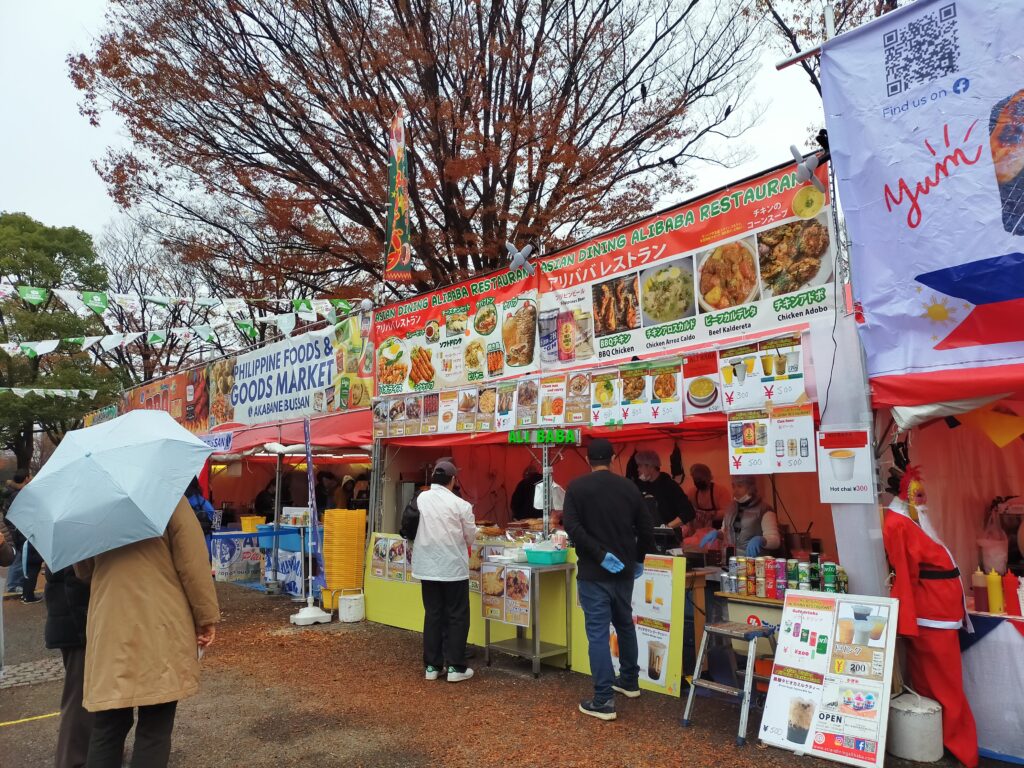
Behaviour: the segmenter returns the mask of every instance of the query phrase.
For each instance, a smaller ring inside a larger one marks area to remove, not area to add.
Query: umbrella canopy
[[[175,422],[166,411],[135,410],[108,422],[67,433],[45,466],[17,496],[8,516],[54,570],[121,546],[162,535],[173,511],[193,477],[198,474],[213,449]]]

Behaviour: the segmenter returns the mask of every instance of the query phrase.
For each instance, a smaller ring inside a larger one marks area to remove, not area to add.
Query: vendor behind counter
[[[694,520],[696,513],[690,501],[678,483],[666,473],[661,470],[661,460],[656,452],[646,450],[637,452],[635,459],[639,476],[636,484],[647,501],[648,507],[655,524],[669,527],[678,531]]]

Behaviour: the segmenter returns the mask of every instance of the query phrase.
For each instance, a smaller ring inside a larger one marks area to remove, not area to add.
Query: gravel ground
[[[548,669],[535,681],[524,663],[501,657],[492,668],[483,667],[479,650],[475,659],[477,676],[466,684],[428,683],[421,678],[419,635],[373,624],[329,625],[307,629],[292,628],[287,619],[295,604],[221,583],[218,587],[224,618],[215,646],[205,655],[203,692],[180,705],[171,765],[191,768],[350,765],[413,768],[420,766],[635,766],[722,765],[790,768],[796,758],[787,752],[753,744],[741,749],[733,745],[738,714],[731,705],[705,699],[698,701],[694,728],[680,729],[681,701],[646,692],[639,700],[619,700],[619,721],[605,724],[577,713],[576,702],[590,691],[588,676]],[[0,725],[0,755],[16,757],[18,765],[51,765],[58,719],[51,718],[13,725]],[[46,658],[41,640],[44,609],[7,600],[4,606],[9,665]],[[55,712],[59,705],[60,683],[47,682],[0,691],[0,723]],[[823,768],[831,763],[803,757],[801,768]],[[899,768],[914,765],[890,759],[886,764]],[[752,712],[751,735],[760,716]],[[956,765],[949,758],[936,766]]]

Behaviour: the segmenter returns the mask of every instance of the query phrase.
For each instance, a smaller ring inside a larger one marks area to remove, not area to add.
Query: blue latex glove
[[[614,574],[622,571],[624,567],[624,563],[613,554],[609,552],[605,556],[602,561],[601,566],[607,571]]]
[[[644,566],[642,562],[638,562],[634,564],[634,580],[640,578],[643,574],[644,570]]]
[[[705,535],[700,541],[699,545],[702,549],[714,543],[718,539],[719,535],[719,531],[715,530],[712,530]]]
[[[746,549],[746,555],[749,557],[757,557],[760,553],[765,544],[765,540],[763,536],[755,536],[749,540]]]

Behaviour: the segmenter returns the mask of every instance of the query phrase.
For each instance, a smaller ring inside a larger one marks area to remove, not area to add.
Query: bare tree
[[[690,188],[689,161],[709,158],[708,138],[736,136],[745,127],[740,115],[758,44],[757,23],[742,0],[494,0],[489,3],[433,0],[117,0],[93,52],[70,57],[71,78],[84,94],[83,112],[95,121],[108,109],[121,116],[136,146],[130,152],[111,151],[98,166],[115,197],[124,206],[146,204],[180,221],[179,236],[190,260],[230,259],[245,276],[289,277],[311,290],[330,291],[358,280],[381,280],[385,228],[387,125],[400,105],[409,113],[411,232],[420,288],[500,265],[505,241],[545,240],[549,247],[646,213],[662,198]]]

